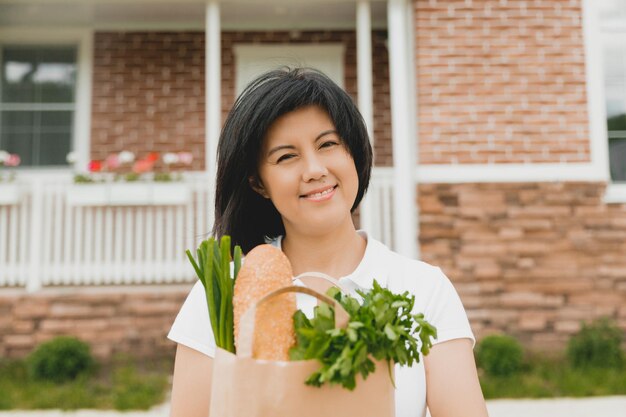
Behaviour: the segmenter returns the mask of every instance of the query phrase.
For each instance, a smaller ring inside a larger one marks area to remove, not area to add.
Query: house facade
[[[371,188],[356,217],[358,224],[398,251],[442,267],[459,292],[477,338],[496,331],[514,335],[531,349],[561,349],[583,320],[607,315],[626,330],[626,8],[619,1],[598,3],[591,0],[390,0],[386,1],[322,0],[317,2],[237,0],[172,2],[141,0],[122,3],[108,0],[19,2],[0,0],[0,149],[21,157],[13,182],[0,182],[0,350],[3,356],[22,356],[42,341],[59,334],[74,334],[90,342],[98,356],[107,357],[120,351],[148,355],[171,354],[174,346],[164,337],[195,278],[183,254],[210,231],[216,141],[223,120],[241,89],[255,74],[282,64],[320,67],[356,100],[370,129],[376,159]],[[123,151],[142,155],[189,152],[194,156],[190,165],[156,163],[155,170],[185,171],[185,180],[177,183],[73,184],[72,177],[93,162]],[[72,151],[77,159],[72,167],[65,157]]]

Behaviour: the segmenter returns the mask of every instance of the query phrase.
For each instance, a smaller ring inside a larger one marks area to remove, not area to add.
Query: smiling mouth
[[[324,191],[323,192],[305,195],[302,195],[299,197],[304,198],[312,198],[321,197],[328,194],[332,193],[337,187],[337,185],[335,185],[335,186]]]

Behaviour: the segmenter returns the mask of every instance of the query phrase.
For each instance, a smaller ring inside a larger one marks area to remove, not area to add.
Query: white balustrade
[[[25,287],[32,292],[43,286],[97,285],[192,282],[197,278],[185,254],[186,248],[194,252],[198,244],[210,234],[208,198],[208,180],[206,175],[188,173],[184,182],[168,184],[181,187],[174,202],[179,204],[163,205],[154,200],[154,191],[147,192],[153,199],[144,204],[136,199],[128,199],[128,205],[106,199],[97,203],[88,199],[70,195],[76,188],[68,175],[29,175],[13,185],[19,185],[19,198],[0,202],[0,287]],[[393,242],[392,217],[392,171],[388,168],[376,168],[373,173],[368,193],[372,194],[369,204],[361,206],[361,211],[368,211],[372,219],[371,235],[389,245]]]
[[[368,190],[369,198],[364,199],[360,209],[363,217],[363,212],[368,211],[366,217],[371,218],[371,221],[367,228],[368,233],[388,246],[393,249],[394,239],[392,213],[393,215],[393,168],[382,167],[373,169]]]

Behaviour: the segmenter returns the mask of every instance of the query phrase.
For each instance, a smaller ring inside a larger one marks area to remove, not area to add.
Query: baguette
[[[246,311],[259,300],[272,291],[291,285],[293,276],[291,265],[288,259],[280,249],[264,243],[252,249],[246,256],[235,282],[233,301],[235,346],[238,346],[240,321]],[[256,314],[252,353],[253,358],[258,359],[285,361],[289,361],[289,350],[296,342],[294,326],[292,317],[296,310],[296,295],[287,293],[279,296],[258,308]]]

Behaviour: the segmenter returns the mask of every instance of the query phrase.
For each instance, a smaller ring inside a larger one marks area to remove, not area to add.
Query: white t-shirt
[[[407,291],[415,297],[414,313],[424,313],[426,320],[437,328],[438,338],[433,344],[441,343],[452,339],[469,338],[475,343],[475,339],[462,303],[451,282],[440,269],[424,262],[408,258],[392,251],[382,243],[371,237],[362,229],[357,232],[368,241],[363,259],[352,273],[339,279],[342,288],[352,293],[357,289],[371,289],[374,278],[383,286],[395,293]],[[204,290],[199,280],[192,289],[181,309],[169,333],[168,338],[212,357],[215,355],[215,344],[210,322]],[[411,368],[396,366],[396,417],[426,417],[426,385],[424,365],[422,360]],[[310,315],[317,300],[305,295],[297,294],[297,305],[305,314]],[[268,243],[280,248],[282,236]]]

